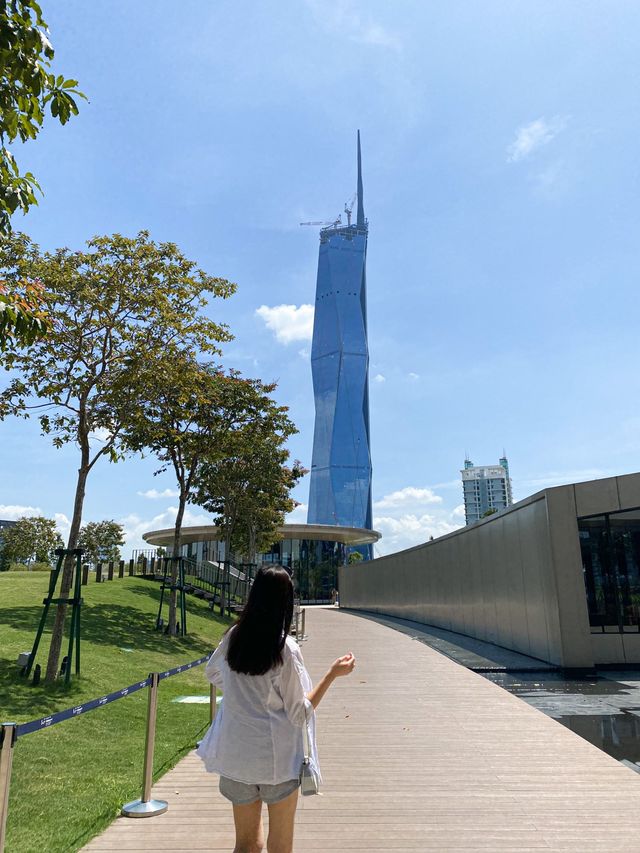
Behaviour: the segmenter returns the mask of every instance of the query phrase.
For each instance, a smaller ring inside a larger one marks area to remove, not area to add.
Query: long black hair
[[[256,574],[245,606],[229,637],[227,661],[231,669],[237,672],[252,675],[261,675],[282,662],[282,653],[291,624],[293,613],[293,585],[289,573],[281,566],[261,567]]]

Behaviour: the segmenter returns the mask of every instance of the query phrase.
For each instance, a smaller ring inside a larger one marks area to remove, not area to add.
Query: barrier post
[[[302,620],[301,635],[300,640],[304,639],[306,634],[306,609],[302,608]]]
[[[140,818],[158,815],[167,811],[168,805],[167,801],[151,799],[156,722],[159,677],[159,673],[151,673],[149,691],[143,774],[143,780],[142,797],[124,805],[121,812],[124,816]]]
[[[10,783],[13,755],[13,749],[15,744],[17,728],[15,723],[0,724],[0,853],[3,853],[5,847],[6,829]]]

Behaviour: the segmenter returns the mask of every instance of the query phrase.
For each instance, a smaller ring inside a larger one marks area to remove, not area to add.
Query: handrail
[[[4,851],[10,782],[14,747],[18,739],[27,735],[47,728],[124,698],[149,686],[149,693],[143,773],[142,794],[141,798],[123,806],[122,813],[132,817],[145,817],[163,813],[169,805],[163,800],[152,800],[150,795],[152,779],[157,701],[157,693],[159,682],[205,663],[209,659],[211,652],[198,659],[159,673],[150,673],[147,678],[121,689],[53,714],[20,724],[14,722],[0,723],[0,853]],[[212,722],[216,709],[216,690],[210,690],[210,718]]]

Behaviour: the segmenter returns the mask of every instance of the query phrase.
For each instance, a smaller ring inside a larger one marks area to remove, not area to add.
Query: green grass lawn
[[[142,680],[152,671],[162,671],[195,659],[214,648],[229,622],[209,613],[206,604],[192,597],[187,597],[188,637],[171,639],[153,630],[159,599],[159,586],[141,578],[126,578],[96,584],[92,576],[83,591],[81,677],[72,676],[72,685],[36,686],[19,676],[16,664],[18,653],[31,650],[48,582],[47,573],[0,573],[0,721],[23,722],[50,714]],[[112,821],[124,803],[140,796],[147,700],[146,688],[102,708],[18,739],[14,750],[6,849],[7,853],[35,853],[77,850]],[[209,705],[172,703],[175,696],[208,694],[203,665],[160,682],[154,775],[158,779],[192,748],[209,723]],[[45,670],[49,634],[45,633],[37,659]]]

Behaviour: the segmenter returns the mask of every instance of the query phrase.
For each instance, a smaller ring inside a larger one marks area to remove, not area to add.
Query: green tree
[[[31,171],[21,174],[14,155],[7,146],[17,140],[23,143],[36,138],[41,129],[47,112],[64,126],[73,115],[78,115],[77,98],[86,98],[77,88],[77,81],[52,73],[51,64],[54,57],[54,50],[48,37],[48,30],[39,5],[35,0],[3,0],[0,6],[0,235],[8,235],[11,230],[11,217],[18,209],[25,213],[37,202],[35,193],[40,187]]]
[[[350,551],[348,558],[348,564],[355,564],[363,560],[363,555],[358,551]]]
[[[228,281],[208,275],[182,255],[174,243],[154,243],[145,231],[133,238],[116,235],[92,238],[86,251],[73,252],[66,248],[43,254],[24,235],[13,235],[0,243],[0,267],[19,280],[43,281],[51,327],[48,335],[25,351],[13,350],[4,355],[5,364],[16,376],[0,396],[0,419],[10,414],[27,417],[37,413],[43,434],[50,436],[55,448],[70,443],[78,448],[79,460],[67,549],[77,547],[88,475],[102,457],[116,461],[129,449],[122,439],[123,425],[130,418],[132,406],[152,405],[136,380],[148,362],[157,359],[170,345],[217,353],[220,343],[232,338],[227,328],[204,316],[202,310],[211,297],[228,297],[236,287]],[[57,675],[66,606],[57,605],[46,676],[52,682]],[[73,575],[73,559],[67,559],[63,575],[61,598],[69,591]]]
[[[99,562],[120,561],[120,548],[124,543],[124,528],[114,520],[104,520],[99,522],[89,522],[80,529],[78,540],[78,547],[84,549],[83,560],[95,566]]]
[[[213,364],[200,363],[194,354],[167,347],[161,358],[136,373],[136,386],[132,389],[133,399],[145,399],[144,405],[128,406],[129,420],[123,435],[129,447],[141,450],[148,447],[157,457],[162,465],[156,473],[173,470],[179,491],[172,552],[175,557],[180,554],[182,525],[187,504],[193,502],[197,473],[203,460],[224,456],[238,433],[261,418],[266,407],[272,404],[269,395],[275,386],[243,378],[234,372],[226,373]],[[176,634],[176,592],[170,590],[168,634]],[[177,580],[177,565],[174,561],[172,568],[172,581]]]
[[[10,291],[5,285],[0,283],[0,353],[11,347],[27,346],[45,334],[49,326],[46,315],[43,309],[44,295],[44,290],[41,284],[37,282],[27,282],[21,284],[16,283]]]
[[[287,514],[295,508],[296,502],[290,495],[291,490],[307,472],[297,459],[290,468],[287,464],[289,451],[280,445],[296,430],[288,419],[285,411],[263,422],[260,440],[255,436],[244,442],[244,452],[212,462],[205,461],[200,468],[195,501],[213,514],[215,522],[223,534],[226,555],[232,550],[245,556],[250,563],[256,563],[257,554],[265,550],[281,538],[279,531]]]
[[[2,561],[6,564],[13,562],[22,563],[29,567],[33,562],[43,563],[51,563],[54,558],[54,552],[56,548],[62,547],[63,543],[55,520],[39,516],[22,517],[12,526],[3,531]]]
[[[482,514],[481,518],[489,517],[490,516],[497,513],[499,511],[495,508],[489,508]]]

